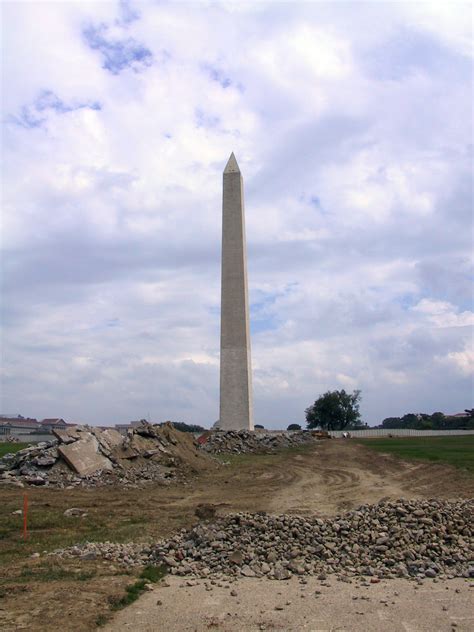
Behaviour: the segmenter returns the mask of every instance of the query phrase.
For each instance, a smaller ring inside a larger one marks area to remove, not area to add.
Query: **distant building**
[[[33,418],[25,418],[20,416],[16,417],[10,417],[2,416],[0,419],[0,434],[5,435],[10,435],[14,436],[28,434],[35,431],[38,431],[41,427],[37,420]]]
[[[132,421],[126,424],[115,424],[115,430],[116,430],[121,433],[121,434],[126,435],[128,430],[140,426],[142,422],[142,420],[138,420],[140,421]]]
[[[116,424],[115,426],[115,430],[116,430],[121,433],[121,434],[126,435],[128,430],[130,427],[130,425],[128,424]]]
[[[2,419],[0,419],[0,436],[7,436],[11,434],[11,428],[10,424]]]
[[[44,431],[51,432],[53,429],[62,430],[73,424],[68,424],[61,418],[47,418],[40,421],[41,430]]]

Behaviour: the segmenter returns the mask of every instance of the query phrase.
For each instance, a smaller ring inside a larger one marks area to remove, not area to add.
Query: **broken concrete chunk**
[[[101,433],[101,437],[108,443],[111,448],[114,448],[122,445],[124,437],[117,431],[111,428],[105,430]]]
[[[113,466],[109,459],[99,453],[99,445],[97,440],[93,435],[89,433],[84,438],[67,445],[59,445],[58,451],[71,468],[81,476],[87,476],[95,473],[101,470],[112,470]]]
[[[164,427],[143,423],[140,427],[142,435],[130,429],[125,438],[113,428],[103,430],[97,427],[78,426],[64,430],[54,430],[55,441],[41,443],[4,456],[0,460],[0,483],[7,482],[23,486],[19,478],[32,485],[50,484],[69,489],[79,486],[90,486],[116,483],[127,486],[155,481],[167,485],[170,478],[184,478],[189,472],[216,466],[208,456],[198,452],[192,438],[176,430],[169,423]]]
[[[84,517],[88,515],[85,511],[79,508],[73,508],[75,507],[65,510],[63,515],[67,517]]]
[[[59,441],[59,443],[69,444],[81,438],[82,434],[78,429],[78,427],[74,427],[72,428],[67,428],[63,430],[59,429],[52,429],[53,434]]]
[[[160,450],[156,449],[152,450],[147,450],[143,452],[142,456],[145,458],[150,458],[154,456],[155,455],[160,453]]]
[[[57,459],[51,456],[38,456],[31,460],[32,464],[42,467],[48,467],[54,465]]]

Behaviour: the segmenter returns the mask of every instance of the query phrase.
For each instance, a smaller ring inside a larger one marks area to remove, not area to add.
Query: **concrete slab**
[[[112,470],[113,466],[109,459],[99,453],[99,444],[96,438],[91,434],[86,434],[85,437],[70,444],[63,444],[58,446],[58,451],[63,458],[76,473],[81,476],[88,476],[100,470]]]
[[[72,428],[67,428],[63,430],[61,429],[52,429],[52,433],[59,441],[61,443],[69,444],[81,438],[83,433],[77,429],[79,428],[77,426]]]
[[[123,444],[124,438],[119,432],[113,429],[108,429],[104,431],[98,428],[92,427],[91,426],[90,431],[98,441],[100,451],[107,457],[109,457],[113,449]]]
[[[122,434],[117,431],[113,429],[108,429],[102,432],[101,436],[109,445],[112,448],[122,445],[124,438]]]

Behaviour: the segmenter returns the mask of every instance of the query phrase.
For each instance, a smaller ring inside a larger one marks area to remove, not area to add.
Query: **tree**
[[[194,424],[188,424],[184,422],[171,422],[174,427],[178,430],[182,432],[202,432],[206,430],[206,429],[198,425]]]
[[[432,427],[435,429],[444,429],[446,426],[446,418],[443,412],[435,412],[431,415]]]
[[[291,424],[289,424],[289,426],[287,428],[288,431],[295,430],[301,430],[301,426],[299,424],[293,423]]]
[[[381,427],[387,429],[391,429],[398,428],[402,427],[400,425],[401,422],[399,417],[388,417],[383,420],[382,423]]]
[[[312,406],[308,407],[305,411],[307,424],[307,428],[318,428],[330,430],[340,430],[361,427],[359,407],[361,396],[360,390],[354,390],[352,394],[348,393],[343,389],[339,391],[328,391],[317,399]]]
[[[264,429],[264,426],[260,424],[255,424],[254,427],[256,429]]]
[[[414,413],[406,413],[401,419],[401,425],[400,427],[404,429],[415,429],[418,427],[419,421],[418,416]]]

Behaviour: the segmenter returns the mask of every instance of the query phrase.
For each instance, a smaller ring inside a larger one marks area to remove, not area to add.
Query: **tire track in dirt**
[[[261,461],[257,457],[226,470],[220,470],[199,478],[182,493],[168,493],[167,499],[161,498],[162,506],[178,515],[185,513],[192,515],[196,506],[202,503],[213,503],[220,512],[245,511],[267,511],[273,513],[289,513],[331,515],[355,508],[363,504],[398,498],[463,497],[474,495],[474,479],[449,466],[424,463],[406,462],[390,455],[381,454],[353,441],[332,440],[319,442],[314,447],[299,453],[284,452]]]
[[[363,504],[398,498],[443,497],[465,497],[474,495],[474,483],[473,479],[449,466],[406,462],[391,456],[377,453],[357,443],[340,440],[331,440],[319,445],[314,451],[301,455],[296,455],[286,463],[285,471],[292,469],[297,478],[292,481],[286,480],[286,487],[275,490],[270,505],[270,510],[274,512],[332,514],[355,508]]]

